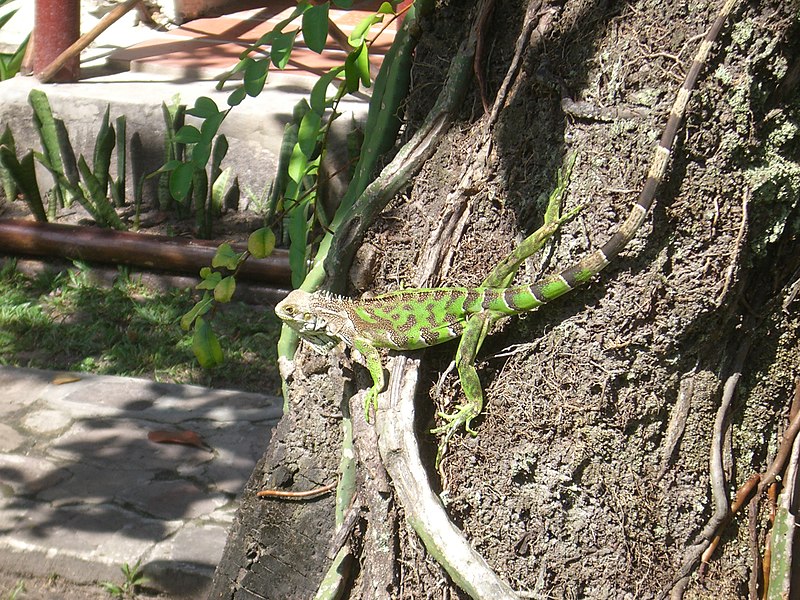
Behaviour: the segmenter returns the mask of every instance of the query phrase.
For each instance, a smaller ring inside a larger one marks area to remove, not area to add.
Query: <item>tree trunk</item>
[[[432,466],[437,440],[429,432],[463,398],[455,374],[440,377],[454,356],[455,343],[407,355],[421,361],[416,390],[416,431],[424,450],[422,459],[451,520],[504,583],[529,597],[645,598],[685,592],[691,597],[742,598],[759,583],[753,567],[767,534],[768,505],[762,503],[752,519],[737,514],[699,578],[699,553],[738,486],[770,465],[785,427],[795,380],[800,374],[797,280],[800,276],[799,43],[796,3],[735,7],[701,74],[653,212],[632,243],[592,283],[528,315],[505,320],[487,340],[477,365],[487,400],[475,436],[455,434],[438,474]],[[516,281],[530,281],[558,272],[606,241],[626,216],[647,175],[654,146],[698,43],[722,2],[538,2],[519,68],[503,86],[529,6],[521,0],[497,2],[482,26],[478,2],[443,2],[424,23],[405,117],[409,136],[431,108],[455,48],[477,27],[477,80],[463,104],[460,120],[414,180],[378,217],[356,258],[360,271],[372,272],[371,293],[417,284],[420,266],[444,220],[450,223],[443,260],[432,274],[436,285],[475,286],[529,232],[539,228],[546,199],[567,156],[577,153],[564,208],[584,207],[541,255],[524,264]],[[363,387],[368,377],[338,352],[319,358],[301,345],[293,365],[287,412],[250,482],[215,580],[212,598],[311,598],[338,550],[332,495],[303,501],[255,498],[261,487],[307,490],[336,481],[342,447],[341,406],[348,415],[348,379]],[[408,506],[393,500],[360,409],[353,410],[358,490],[347,547],[351,555],[344,578],[349,598],[467,598],[408,524]],[[486,115],[500,94],[496,125]]]

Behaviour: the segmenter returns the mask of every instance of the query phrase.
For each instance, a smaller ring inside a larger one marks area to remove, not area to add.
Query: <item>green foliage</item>
[[[10,54],[0,54],[0,81],[6,80],[15,76],[19,73],[30,38],[29,33],[15,51]],[[17,13],[17,8],[0,16],[0,29]],[[0,0],[0,8],[9,3],[12,0]]]
[[[112,597],[122,599],[136,599],[138,588],[149,581],[144,575],[141,565],[141,560],[137,560],[137,562],[132,566],[125,562],[120,568],[124,577],[124,581],[120,586],[111,582],[103,582],[101,585]]]
[[[341,98],[371,84],[368,35],[371,27],[387,16],[396,17],[392,4],[384,2],[378,11],[359,22],[348,38],[350,48],[343,63],[321,76],[313,87],[309,100],[303,100],[295,106],[291,122],[286,125],[281,146],[278,169],[270,194],[267,221],[271,227],[281,225],[288,241],[293,286],[298,287],[306,278],[313,253],[323,235],[331,235],[331,226],[324,212],[318,209],[319,169],[327,148],[332,123],[339,115],[337,108]],[[266,83],[270,65],[282,70],[287,65],[299,32],[311,50],[322,53],[328,36],[330,1],[313,4],[308,0],[299,0],[292,13],[243,52],[229,75],[241,74],[244,80],[229,95],[227,102],[232,109],[248,97],[258,96]],[[209,294],[184,316],[181,324],[187,332],[194,326],[193,346],[200,363],[216,364],[222,353],[216,353],[217,340],[209,335],[208,320],[213,317],[212,302],[228,302],[235,289],[236,270],[248,256],[265,257],[274,249],[275,236],[269,227],[251,236],[247,252],[238,255],[227,245],[221,246],[212,264],[213,269],[223,269],[225,273],[203,269],[199,286]],[[389,58],[369,115],[375,136],[357,171],[358,181],[337,214],[334,224],[342,221],[354,201],[374,175],[375,165],[382,152],[393,145],[399,125],[396,104],[385,104],[385,98],[395,102],[407,92],[410,51]],[[176,200],[188,194],[191,186],[198,183],[197,170],[203,168],[211,150],[211,140],[230,109],[221,111],[210,98],[200,98],[188,113],[201,120],[202,127],[190,125],[177,130],[176,139],[188,147],[187,156],[165,165],[164,170],[170,172],[170,187]],[[211,205],[204,207],[206,215],[217,207],[221,184],[215,185],[224,175],[213,166],[206,181],[211,195]],[[336,6],[348,8],[353,2],[335,1]],[[372,113],[390,113],[379,118]]]
[[[168,133],[166,148],[166,163],[159,171],[166,180],[170,198],[161,205],[176,203],[180,213],[187,214],[193,209],[197,226],[197,235],[202,238],[211,238],[213,220],[221,215],[225,207],[238,205],[238,186],[227,186],[231,176],[230,169],[222,170],[221,163],[227,153],[229,146],[226,136],[217,132],[229,110],[220,110],[211,98],[199,97],[192,108],[170,110],[164,104],[164,112]],[[184,114],[200,119],[200,127],[183,123]]]
[[[190,339],[177,325],[197,294],[192,289],[156,291],[127,276],[123,269],[113,285],[96,283],[93,271],[79,264],[65,273],[44,273],[34,278],[17,272],[10,261],[5,268],[0,268],[0,364],[71,371],[90,371],[94,373],[152,378],[156,380],[236,388],[251,391],[278,390],[278,376],[275,365],[275,344],[280,326],[272,311],[233,301],[215,310],[212,324],[217,335],[226,339],[224,366],[208,370],[202,369],[193,354]],[[209,296],[209,310],[214,298]]]
[[[0,165],[3,171],[4,188],[6,184],[6,177],[13,181],[13,187],[21,192],[29,208],[37,221],[46,222],[47,216],[40,193],[34,165],[33,150],[26,153],[21,160],[17,159],[16,152],[7,145],[0,145]]]
[[[22,596],[20,595],[25,593],[25,587],[24,582],[18,581],[15,585],[13,589],[11,589],[5,597],[5,600],[16,600]]]
[[[53,189],[54,195],[54,202],[50,209],[53,216],[57,207],[64,205],[64,197],[67,190],[63,187],[62,183],[66,178],[61,157],[58,128],[48,99],[45,93],[35,88],[29,95],[29,102],[34,112],[34,123],[39,134],[43,149],[43,153],[36,156],[39,161],[53,174],[55,185]]]
[[[8,169],[4,167],[2,161],[0,161],[0,185],[7,200],[12,201],[16,199],[17,193],[17,186],[14,178],[11,174]],[[0,146],[4,146],[16,157],[16,144],[10,127],[7,124],[0,138]]]

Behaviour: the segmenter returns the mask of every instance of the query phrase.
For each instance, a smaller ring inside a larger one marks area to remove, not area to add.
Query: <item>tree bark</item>
[[[735,516],[700,579],[697,559],[736,488],[771,463],[800,368],[797,280],[800,275],[800,175],[798,129],[796,5],[740,6],[734,12],[701,75],[653,214],[628,248],[594,282],[529,315],[509,320],[487,339],[478,366],[487,401],[476,437],[455,435],[438,474],[432,466],[437,440],[427,432],[440,423],[435,410],[449,411],[462,399],[456,375],[444,374],[456,348],[451,344],[412,354],[422,364],[416,389],[416,432],[426,473],[453,523],[506,586],[529,597],[643,598],[685,593],[706,597],[743,597],[755,564],[749,540],[765,536],[764,518],[753,533],[746,518]],[[406,192],[397,195],[368,231],[357,262],[378,254],[370,291],[386,291],[418,280],[424,249],[457,199],[460,207],[446,238],[451,251],[431,276],[442,285],[474,286],[529,232],[540,226],[544,204],[566,155],[578,153],[564,208],[584,207],[544,254],[523,266],[520,283],[558,272],[606,241],[625,216],[646,177],[653,148],[697,44],[722,3],[708,0],[689,10],[684,3],[541,3],[536,22],[549,19],[540,44],[529,33],[518,73],[504,86],[529,2],[496,2],[481,32],[479,71],[483,80],[464,99],[461,118]],[[339,355],[313,357],[301,347],[294,361],[286,415],[251,480],[215,579],[213,598],[311,598],[330,563],[335,507],[330,497],[301,504],[253,498],[259,486],[309,489],[335,480],[342,436],[335,410],[348,400],[347,377],[363,388],[366,374]],[[408,508],[379,502],[388,492],[362,463],[359,505],[351,521],[346,597],[467,598],[427,550],[407,521]],[[423,25],[406,116],[408,134],[426,117],[457,45],[473,32],[477,2],[443,3]],[[504,95],[486,153],[473,153],[486,131],[483,99],[492,104],[501,89]],[[378,517],[389,540],[367,541]],[[395,564],[393,577],[384,573],[388,555]]]

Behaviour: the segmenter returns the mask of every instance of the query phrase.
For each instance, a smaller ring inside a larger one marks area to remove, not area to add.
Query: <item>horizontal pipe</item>
[[[47,256],[98,262],[120,264],[164,271],[197,274],[202,267],[210,266],[217,247],[217,243],[156,235],[118,231],[86,226],[78,226],[11,219],[0,219],[0,252],[15,255]],[[250,258],[244,262],[238,274],[240,278],[280,285],[288,285],[291,280],[287,250],[275,250],[272,255],[264,259]],[[245,249],[245,245],[233,244],[234,249],[240,252]]]

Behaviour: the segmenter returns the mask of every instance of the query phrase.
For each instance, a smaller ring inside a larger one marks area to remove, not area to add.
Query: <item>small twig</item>
[[[795,388],[792,405],[790,410],[791,420],[784,434],[774,459],[763,475],[761,482],[758,488],[758,495],[762,494],[765,489],[777,480],[777,476],[783,472],[790,453],[795,438],[800,431],[800,410],[797,409],[800,404],[800,378],[797,378]]]
[[[710,474],[712,493],[715,505],[714,513],[697,537],[695,542],[686,549],[685,556],[681,566],[671,582],[657,597],[662,598],[669,594],[673,598],[680,598],[692,572],[701,560],[705,563],[704,553],[717,532],[727,521],[729,514],[722,455],[726,416],[751,343],[748,338],[741,345],[724,388],[723,396],[715,419],[714,432],[710,453]]]
[[[686,376],[681,379],[679,389],[677,402],[671,412],[670,419],[664,441],[662,445],[662,450],[661,467],[659,475],[659,479],[663,477],[666,473],[670,462],[679,443],[684,433],[694,391],[694,381],[696,366]]]
[[[128,0],[122,4],[118,5],[113,9],[93,28],[82,36],[65,50],[49,65],[43,70],[37,74],[37,78],[43,83],[49,82],[63,67],[68,61],[77,55],[94,41],[97,37],[128,12],[141,0]]]
[[[328,493],[332,491],[336,488],[336,482],[328,485],[305,491],[293,491],[272,489],[259,491],[256,495],[259,497],[276,498],[280,499],[297,500],[311,499]]]
[[[738,264],[742,246],[742,242],[747,231],[748,205],[750,197],[749,189],[746,188],[742,196],[741,218],[739,230],[734,245],[734,249],[731,258],[730,264],[727,269],[722,289],[715,300],[715,305],[719,308],[722,304],[729,289],[735,271]]]
[[[352,505],[345,511],[343,521],[337,530],[328,547],[327,551],[327,555],[330,560],[333,560],[346,543],[353,531],[361,513],[362,505],[358,496],[356,496]]]
[[[484,113],[488,113],[490,109],[489,102],[487,96],[487,87],[483,62],[485,50],[486,25],[494,7],[495,0],[484,0],[479,9],[479,14],[476,25],[477,35],[476,51],[473,61],[473,66],[474,72],[478,85],[480,96],[484,111]]]
[[[534,45],[531,41],[531,37],[534,31],[536,22],[534,18],[541,9],[542,4],[541,0],[531,0],[526,10],[522,30],[517,39],[513,57],[503,81],[495,98],[488,121],[490,125],[496,122],[500,112],[504,106],[511,87],[516,78],[525,51]],[[543,17],[539,27],[540,39],[552,21],[552,12],[548,11]]]
[[[748,585],[750,598],[754,600],[758,599],[759,576],[761,572],[760,565],[760,556],[758,544],[758,497],[754,496],[750,501],[748,505],[748,539],[751,561],[751,567]]]

